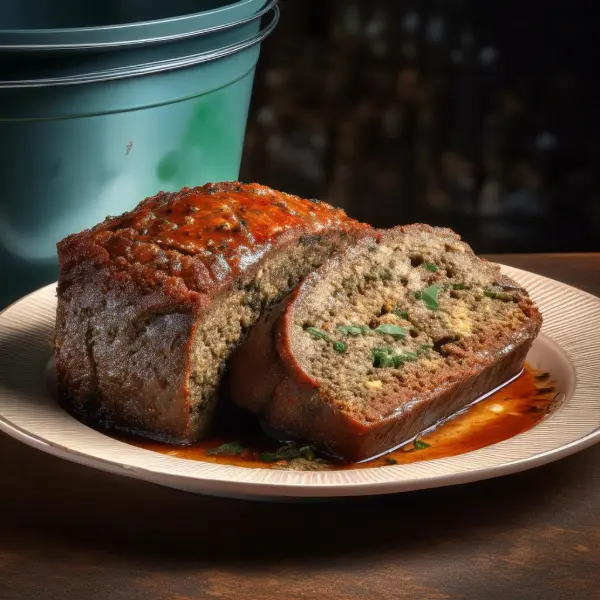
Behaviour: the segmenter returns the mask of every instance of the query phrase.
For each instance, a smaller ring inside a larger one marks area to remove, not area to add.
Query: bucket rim
[[[0,81],[0,89],[17,89],[72,85],[77,85],[144,76],[195,66],[203,63],[210,62],[241,52],[263,41],[277,26],[280,16],[280,11],[276,0],[271,0],[270,5],[272,12],[270,21],[255,35],[241,42],[225,46],[221,48],[207,52],[177,58],[151,62],[125,67],[116,68],[98,72],[54,78],[14,81]]]
[[[16,43],[0,42],[0,52],[46,51],[96,49],[146,45],[171,41],[177,41],[187,38],[210,34],[234,28],[261,18],[272,9],[279,0],[262,0],[262,9],[252,13],[247,12],[253,5],[258,4],[257,0],[237,0],[219,8],[167,18],[104,26],[43,29],[0,29],[0,39],[14,39]],[[44,43],[29,43],[33,37],[41,37],[50,40]],[[206,27],[198,28],[199,23],[204,20],[214,23]],[[166,29],[169,33],[158,34],[158,29]],[[57,42],[53,40],[60,36],[67,41]],[[236,16],[231,20],[226,19],[230,12]],[[88,40],[95,37],[93,43]]]

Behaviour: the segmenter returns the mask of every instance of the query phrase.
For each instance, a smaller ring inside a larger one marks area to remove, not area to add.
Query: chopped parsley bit
[[[209,449],[205,452],[209,455],[214,456],[228,455],[231,456],[240,455],[245,449],[241,442],[236,441],[225,443],[217,447]]]
[[[264,462],[277,462],[283,460],[291,460],[301,458],[312,461],[318,458],[314,447],[310,445],[306,445],[299,448],[294,442],[289,442],[272,453],[270,452],[264,452],[260,454],[260,460]]]
[[[500,298],[500,294],[491,290],[485,290],[484,292],[484,296],[485,296],[492,299],[498,299]]]
[[[455,290],[463,290],[467,289],[467,286],[465,284],[461,283],[454,283],[456,284],[452,284],[452,289]]]
[[[320,339],[327,340],[328,336],[326,332],[317,328],[308,326],[304,328],[307,333],[314,339]]]
[[[408,331],[404,328],[397,325],[384,323],[378,326],[375,330],[375,332],[384,335],[389,335],[397,339],[403,339],[407,337]]]
[[[378,347],[373,349],[372,348],[373,360],[373,366],[376,368],[400,368],[407,362],[412,362],[418,360],[420,354],[413,352],[409,352],[397,353],[393,348],[387,347]]]
[[[400,309],[396,309],[392,311],[393,313],[394,314],[400,318],[407,319],[408,317],[408,310]]]
[[[430,444],[427,443],[422,441],[423,440],[416,439],[413,443],[414,448],[420,450],[425,449],[430,447]]]
[[[305,445],[307,446],[300,447],[299,451],[302,457],[308,460],[312,461],[317,460],[317,455],[315,450],[313,446],[309,445]]]
[[[395,458],[391,457],[387,457],[386,456],[385,461],[388,465],[394,465],[398,464],[398,462]]]
[[[420,354],[424,353],[432,349],[434,347],[431,345],[425,344],[421,344],[417,352]]]
[[[379,347],[372,350],[373,358],[373,366],[377,368],[382,368],[391,367],[394,365],[393,361],[394,351],[392,348],[386,347]]]
[[[438,284],[434,284],[419,292],[415,292],[415,296],[417,299],[421,299],[427,309],[434,311],[439,310],[439,304],[438,302],[439,294],[443,286],[444,285]],[[417,293],[421,294],[417,298]]]
[[[334,350],[339,353],[345,353],[346,351],[346,345],[344,342],[338,341],[334,341],[333,346]]]
[[[266,462],[276,462],[283,459],[276,454],[277,453],[272,453],[264,452],[259,455],[261,461]]]
[[[384,269],[380,275],[380,279],[383,281],[389,281],[393,279],[392,273],[390,269],[386,268],[387,269]]]
[[[359,325],[356,326],[352,325],[348,326],[342,325],[337,328],[341,333],[355,337],[368,334],[370,330],[367,326]]]
[[[415,291],[414,294],[415,299],[420,300],[422,299],[422,292],[420,291]]]
[[[427,271],[434,272],[434,273],[439,271],[438,266],[433,263],[426,262],[425,264],[424,262],[424,267]]]

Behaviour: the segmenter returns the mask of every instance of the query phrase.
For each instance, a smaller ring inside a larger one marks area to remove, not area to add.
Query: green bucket
[[[105,0],[103,11],[83,12],[79,0],[59,3],[64,9],[41,13],[29,7],[35,18],[29,26],[24,5],[50,6],[44,1],[31,2],[14,3],[8,16],[0,8],[0,28],[6,22],[9,29],[0,29],[0,264],[3,282],[0,291],[0,307],[57,278],[56,242],[69,234],[92,226],[109,215],[119,214],[134,207],[138,201],[161,190],[174,190],[238,177],[255,68],[262,40],[275,28],[279,15],[275,0],[243,0],[238,2],[178,0],[168,3],[137,0]],[[185,10],[199,5],[210,10],[192,13]]]

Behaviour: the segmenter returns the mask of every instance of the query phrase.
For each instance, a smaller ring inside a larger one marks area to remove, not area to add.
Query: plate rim
[[[4,413],[4,394],[0,383],[0,430],[28,445],[63,459],[97,469],[173,487],[207,494],[234,495],[257,498],[270,497],[325,498],[387,494],[465,483],[502,476],[536,467],[573,454],[600,441],[600,423],[587,434],[544,451],[498,464],[448,472],[435,473],[435,467],[446,461],[458,462],[479,452],[500,445],[495,444],[470,453],[405,465],[398,465],[353,471],[300,472],[251,468],[194,461],[162,455],[141,449],[136,450],[166,458],[171,465],[181,462],[210,466],[206,474],[173,472],[173,468],[156,468],[127,464],[121,461],[82,452],[47,439],[11,421]],[[600,315],[600,298],[578,288],[541,275],[501,264],[502,271],[516,279],[529,278],[580,299],[586,299]],[[37,296],[44,296],[57,287],[55,282],[28,294],[0,311],[0,335],[6,325],[4,321],[11,310]],[[577,393],[581,372],[567,349],[551,335],[545,335],[566,357],[574,369],[576,379],[573,396]],[[331,474],[351,474],[368,473],[374,471],[387,475],[373,480],[367,477],[332,477]],[[401,478],[401,474],[424,466],[426,471],[434,471],[419,477]],[[128,448],[134,447],[87,428],[89,432]],[[500,443],[510,442],[540,428],[542,423],[532,429]],[[600,398],[600,374],[595,376],[594,389]]]

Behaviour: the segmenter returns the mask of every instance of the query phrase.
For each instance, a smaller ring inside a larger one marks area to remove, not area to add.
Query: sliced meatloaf
[[[148,437],[175,443],[187,443],[200,438],[210,425],[215,408],[218,384],[228,355],[265,309],[291,291],[301,278],[324,262],[337,249],[356,240],[367,227],[348,218],[344,212],[321,202],[302,199],[255,184],[219,183],[173,193],[161,193],[140,203],[134,210],[119,217],[109,218],[95,228],[68,237],[58,244],[60,268],[55,349],[59,392],[65,404],[74,414],[92,424],[129,430]]]
[[[261,318],[246,341],[234,352],[229,365],[229,392],[235,403],[260,415],[269,426],[320,446],[324,450],[349,461],[365,460],[402,443],[463,407],[519,372],[529,349],[541,326],[542,317],[524,289],[501,274],[498,266],[476,257],[452,230],[412,225],[375,233],[333,257],[299,286],[289,297]]]

